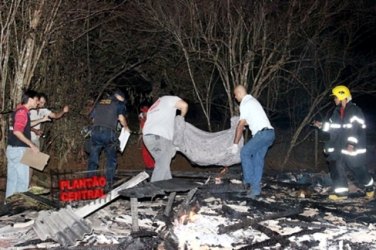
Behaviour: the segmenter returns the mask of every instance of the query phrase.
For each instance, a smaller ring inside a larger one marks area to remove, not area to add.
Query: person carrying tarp
[[[239,108],[240,112],[240,118],[234,135],[233,145],[229,148],[234,155],[239,151],[239,142],[242,136],[242,135],[246,125],[252,133],[252,137],[243,147],[240,152],[241,164],[243,172],[243,180],[245,185],[250,185],[250,190],[247,191],[247,197],[253,199],[259,199],[261,194],[261,181],[263,173],[265,156],[269,148],[273,143],[275,139],[275,132],[262,106],[256,98],[249,94],[247,94],[246,88],[242,85],[237,85],[234,90],[234,97],[240,104]]]
[[[172,178],[170,166],[171,161],[176,153],[176,148],[173,144],[174,129],[176,113],[179,109],[181,117],[185,117],[188,111],[188,104],[178,96],[162,96],[150,107],[147,113],[147,118],[143,128],[143,142],[155,160],[155,167],[151,178],[151,182],[171,179]]]
[[[328,121],[323,123],[314,120],[313,125],[325,132],[329,133],[330,139],[325,144],[324,151],[327,155],[327,160],[329,164],[330,175],[333,182],[333,192],[328,198],[332,200],[342,200],[347,198],[349,190],[348,188],[346,170],[349,169],[354,175],[360,186],[364,189],[366,197],[370,199],[374,198],[373,178],[368,172],[366,165],[366,124],[363,112],[358,106],[351,101],[352,97],[349,89],[346,86],[340,85],[332,89],[332,94],[336,107]]]

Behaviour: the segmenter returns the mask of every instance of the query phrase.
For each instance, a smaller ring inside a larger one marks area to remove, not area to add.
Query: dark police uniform
[[[119,115],[125,115],[125,106],[123,102],[118,101],[115,97],[113,97],[106,99],[102,99],[95,107],[92,113],[93,122],[93,126],[91,134],[91,143],[88,170],[91,171],[97,170],[101,151],[104,150],[106,157],[106,180],[109,187],[113,184],[116,169],[117,161],[116,157],[118,141],[116,131]],[[93,171],[91,175],[94,175]]]

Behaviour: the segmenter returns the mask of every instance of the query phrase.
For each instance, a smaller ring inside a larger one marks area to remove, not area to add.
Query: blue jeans
[[[157,135],[148,134],[143,136],[143,140],[145,145],[153,157],[155,161],[155,167],[151,178],[151,182],[171,179],[172,177],[170,168],[171,160],[175,156],[176,152],[175,146],[173,145],[172,141]]]
[[[266,130],[257,132],[243,147],[240,152],[241,162],[243,173],[243,179],[245,184],[250,184],[251,190],[252,195],[259,195],[261,192],[261,180],[263,172],[264,164],[264,159],[268,149],[272,144],[275,138],[275,134],[274,129],[270,130]]]
[[[27,148],[25,147],[14,147],[8,145],[6,150],[7,164],[7,178],[6,193],[5,197],[8,197],[15,193],[20,192],[26,192],[29,187],[29,166],[24,164],[20,163],[22,157],[24,153]]]
[[[116,137],[115,131],[109,128],[97,126],[93,128],[91,135],[91,143],[89,160],[88,165],[88,171],[94,171],[98,169],[100,154],[103,148],[106,156],[106,179],[108,186],[112,185],[115,174],[117,162],[116,156],[117,156],[116,140],[118,140]],[[94,173],[90,173],[91,176],[95,175]]]

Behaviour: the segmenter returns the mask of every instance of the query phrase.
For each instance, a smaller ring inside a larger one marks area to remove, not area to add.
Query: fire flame
[[[185,225],[188,223],[193,223],[197,220],[198,216],[198,214],[197,214],[200,208],[198,204],[196,203],[197,204],[193,205],[189,211],[185,210],[178,216],[178,223],[181,224]]]
[[[196,214],[193,210],[189,211],[189,213],[184,214],[179,217],[179,223],[181,224],[194,223],[197,218],[197,212]]]

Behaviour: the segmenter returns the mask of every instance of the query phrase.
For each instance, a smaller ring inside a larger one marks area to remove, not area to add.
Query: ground
[[[129,199],[125,197],[98,211],[88,218],[93,224],[94,233],[87,235],[78,245],[85,247],[103,243],[116,249],[116,244],[130,245],[135,244],[151,244],[155,246],[171,242],[179,245],[183,249],[196,249],[195,245],[220,249],[248,249],[270,247],[269,249],[280,249],[281,245],[287,249],[320,249],[341,246],[358,249],[375,249],[370,247],[376,243],[370,234],[374,235],[375,221],[375,200],[366,201],[355,186],[351,184],[350,189],[355,196],[343,203],[332,203],[326,199],[330,184],[330,179],[325,170],[325,159],[320,155],[320,161],[314,162],[312,141],[299,146],[293,154],[288,168],[282,169],[280,164],[286,149],[286,144],[276,142],[268,153],[263,184],[263,199],[259,201],[250,200],[245,195],[244,187],[241,183],[241,167],[237,165],[231,167],[221,183],[217,184],[214,177],[220,172],[223,166],[209,167],[192,166],[184,156],[178,153],[172,162],[171,168],[175,177],[188,176],[204,184],[211,177],[195,196],[194,200],[198,203],[197,220],[187,224],[173,224],[158,216],[165,211],[168,196],[139,201],[140,227],[148,232],[152,232],[158,235],[134,237],[131,233],[132,220]],[[33,231],[27,227],[13,235],[8,232],[14,221],[23,223],[35,218],[37,210],[42,208],[36,207],[31,214],[28,210],[10,217],[8,213],[4,213],[4,225],[0,227],[0,232],[3,232],[4,239],[1,243],[12,245],[17,243],[32,246],[39,243],[51,247],[59,245],[53,241],[40,242]],[[75,172],[87,170],[86,157],[78,157],[79,153],[66,160],[53,156],[44,173],[34,173],[33,184],[49,187],[51,178],[50,171],[60,168],[60,172]],[[118,173],[128,172],[128,177],[144,170],[138,136],[132,136],[124,153],[118,155]],[[179,205],[186,197],[183,193],[173,207],[175,217]],[[28,232],[27,238],[13,237],[23,233]],[[170,229],[175,233],[170,237],[165,235]],[[9,202],[4,207],[12,209],[13,203]],[[16,199],[16,204],[24,206],[25,202],[17,203],[20,199]],[[234,226],[241,228],[235,231],[230,229]],[[102,157],[101,164],[103,170],[104,157]],[[2,179],[3,188],[5,186],[4,177]],[[138,238],[143,241],[137,243]]]
[[[74,250],[89,249],[185,249],[189,250],[204,249],[353,249],[375,249],[376,239],[376,205],[375,200],[366,200],[355,186],[351,186],[352,195],[345,201],[332,202],[326,199],[327,182],[328,176],[324,174],[304,174],[287,172],[274,175],[264,175],[263,197],[257,200],[249,199],[240,179],[239,166],[233,168],[225,175],[220,184],[215,184],[213,177],[207,182],[209,175],[202,173],[196,177],[186,178],[177,178],[156,183],[145,182],[129,189],[123,189],[120,193],[121,197],[86,217],[85,223],[90,229],[91,233],[82,231],[83,221],[65,220],[67,206],[48,215],[45,208],[31,208],[20,211],[19,207],[25,204],[19,196],[13,203],[9,202],[5,207],[14,211],[17,207],[17,213],[8,213],[0,218],[0,248],[5,249],[16,247],[23,249],[45,248],[52,249],[66,249],[68,245]],[[52,227],[43,229],[44,235],[48,235],[47,240],[38,233],[43,227],[33,227],[32,220],[39,221],[44,225]],[[129,197],[141,197],[133,203]],[[73,209],[83,207],[72,204]],[[172,192],[176,192],[176,196],[171,196]]]
[[[324,156],[320,147],[324,144],[319,140],[319,149],[317,153],[317,161],[315,163],[314,140],[308,140],[304,143],[300,144],[293,152],[287,165],[283,168],[281,164],[288,146],[287,135],[282,131],[277,131],[276,141],[270,149],[267,155],[265,165],[265,172],[305,171],[318,173],[319,172],[327,172],[327,167]],[[60,165],[60,172],[67,171],[65,172],[85,171],[87,167],[87,158],[86,154],[75,151],[68,155],[67,159],[51,155],[51,159],[43,173],[35,172],[32,182],[32,184],[46,187],[50,186],[50,170],[58,170]],[[135,170],[144,171],[144,166],[141,154],[141,146],[139,140],[139,135],[132,135],[123,154],[118,153],[118,171]],[[171,164],[171,171],[185,171],[202,172],[210,171],[217,172],[221,170],[222,166],[207,167],[203,167],[192,165],[182,154],[177,153]],[[376,147],[372,144],[368,148],[370,152],[368,155],[368,166],[372,173],[376,171],[376,154],[371,152],[376,152]],[[5,170],[0,178],[0,200],[3,199],[5,188],[5,172]],[[101,170],[104,164],[104,158],[102,154]],[[371,143],[376,137],[369,136]]]

